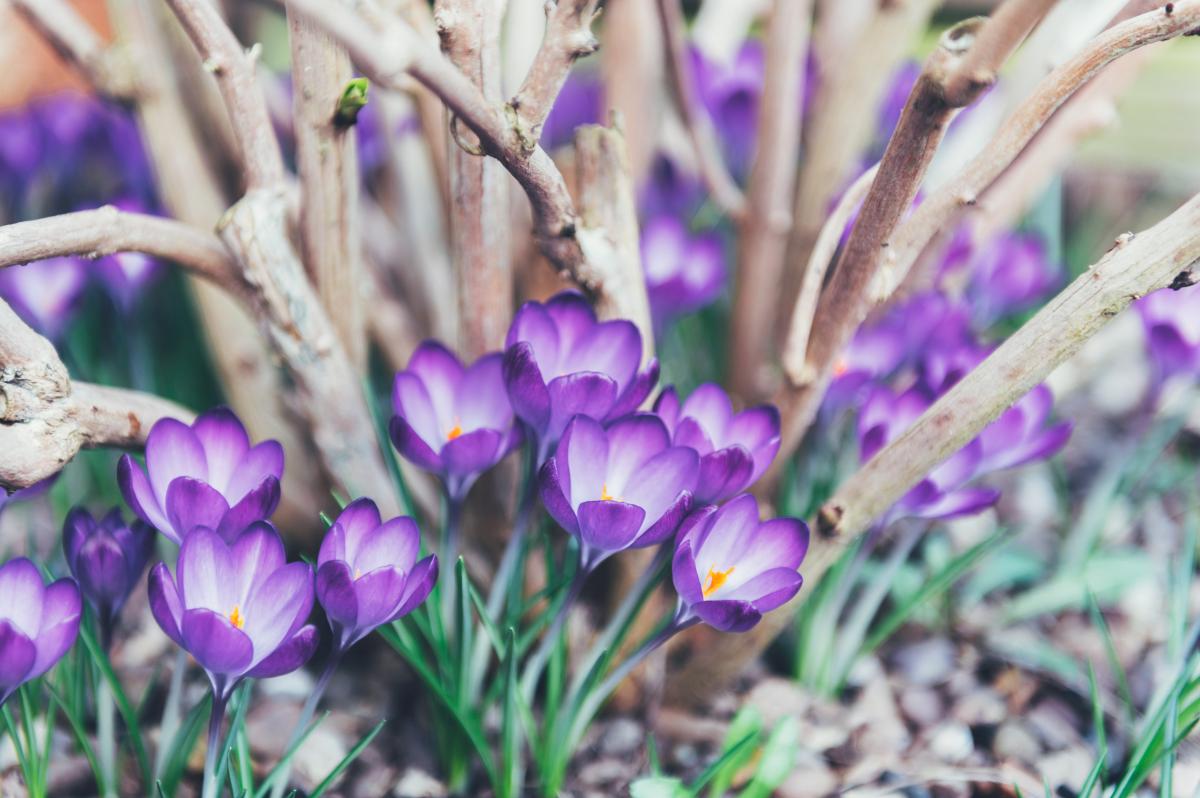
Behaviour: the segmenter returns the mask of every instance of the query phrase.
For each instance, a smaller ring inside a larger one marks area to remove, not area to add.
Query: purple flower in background
[[[98,263],[98,273],[103,283],[123,312],[129,313],[148,284],[158,277],[162,272],[162,263],[153,257],[137,252],[120,252],[102,258]],[[127,199],[111,203],[124,212],[147,213],[145,206],[135,200]]]
[[[1134,304],[1142,320],[1148,350],[1157,370],[1160,381],[1179,374],[1194,375],[1200,372],[1200,286],[1191,286],[1176,290],[1168,288],[1151,293]]]
[[[38,569],[28,558],[17,558],[0,566],[0,706],[22,684],[42,675],[61,659],[75,642],[80,624],[81,602],[78,587],[69,579],[63,579],[46,586]]]
[[[978,439],[981,446],[981,459],[977,469],[981,472],[991,472],[1015,467],[1051,457],[1063,448],[1070,436],[1073,426],[1070,421],[1047,425],[1053,403],[1053,395],[1048,386],[1043,384],[1034,388],[983,430]]]
[[[393,392],[393,414],[389,434],[399,452],[419,467],[437,474],[444,483],[448,494],[455,502],[463,499],[476,479],[518,445],[521,438],[505,388],[501,354],[484,355],[469,367],[464,367],[455,355],[437,342],[424,342],[413,354],[406,370],[396,375]]]
[[[117,618],[127,599],[139,581],[154,551],[155,530],[141,521],[125,524],[119,509],[114,509],[98,521],[84,508],[74,508],[67,516],[63,531],[63,545],[66,562],[83,595],[95,613],[100,627],[102,644],[107,651]]]
[[[653,160],[645,184],[639,192],[639,207],[642,217],[653,218],[663,216],[674,216],[684,219],[690,219],[704,202],[705,190],[700,177],[684,168],[670,156],[660,153]]]
[[[929,519],[945,519],[974,514],[994,504],[999,498],[999,492],[989,488],[969,487],[968,483],[980,473],[983,451],[980,440],[972,441],[935,468],[890,509],[883,519],[883,525],[903,517],[915,517]],[[875,386],[867,395],[861,406],[858,422],[858,433],[861,462],[865,463],[886,445],[900,436],[934,402],[929,394],[916,386],[897,395],[884,386]]]
[[[55,474],[28,487],[9,493],[0,487],[0,516],[6,507],[14,503],[24,501],[35,498],[47,492],[57,479],[59,474]]]
[[[244,677],[269,678],[294,671],[310,659],[317,643],[316,627],[305,624],[313,605],[313,569],[304,562],[287,563],[282,541],[269,522],[257,522],[242,532],[231,545],[210,529],[198,526],[183,538],[174,577],[164,562],[152,568],[149,580],[150,606],[157,623],[175,643],[190,653],[209,675],[216,700],[223,702]]]
[[[696,618],[722,631],[744,632],[756,625],[763,614],[779,607],[796,595],[803,582],[798,570],[807,552],[809,537],[808,527],[800,520],[783,517],[761,522],[756,499],[744,493],[719,509],[709,506],[693,514],[681,528],[673,559],[672,578],[681,603],[676,623]]]
[[[733,173],[743,177],[748,174],[752,160],[758,122],[759,107],[765,76],[764,50],[757,39],[746,41],[730,62],[722,63],[711,60],[693,46],[690,51],[693,74],[699,99],[712,120],[721,141],[723,150]],[[796,113],[800,113],[800,103],[798,98]]]
[[[43,155],[42,134],[36,118],[28,108],[11,109],[0,115],[0,174],[6,182],[13,179],[14,188],[29,178],[41,165]]]
[[[780,418],[778,410],[772,406],[758,406],[735,414],[728,395],[716,384],[704,384],[695,390],[682,405],[674,388],[670,386],[661,393],[653,410],[664,422],[675,446],[686,446],[695,450],[700,457],[698,477],[694,497],[697,504],[720,503],[743,491],[766,471],[780,448]]]
[[[78,258],[60,257],[0,270],[0,297],[9,303],[22,319],[47,337],[57,338],[62,334],[87,283],[86,267]]]
[[[543,147],[548,151],[569,145],[573,142],[574,131],[580,126],[588,124],[602,124],[604,120],[604,84],[594,73],[575,69],[570,73],[543,125],[540,140]]]
[[[543,463],[573,415],[582,414],[601,421],[613,420],[636,410],[651,391],[658,377],[658,363],[654,360],[641,369],[642,341],[638,329],[628,320],[597,321],[593,310],[580,294],[564,291],[545,303],[527,302],[519,309],[508,332],[503,367],[504,380],[514,413],[527,424],[538,441],[538,461]]]
[[[677,217],[659,216],[643,226],[641,238],[641,254],[652,314],[656,328],[661,329],[673,317],[698,310],[714,301],[721,293],[725,284],[724,250],[720,237],[715,233],[690,236],[683,223]]]
[[[270,517],[280,500],[280,481],[284,466],[284,451],[278,442],[271,440],[251,446],[244,426],[228,408],[218,408],[202,414],[191,426],[172,418],[159,420],[150,431],[145,448],[145,471],[127,454],[120,459],[117,478],[126,503],[143,520],[178,544],[195,526],[207,527],[229,541],[253,522]]]
[[[919,370],[923,384],[935,395],[942,394],[969,373],[986,358],[992,348],[979,343],[969,336],[958,339],[950,335],[943,338],[939,332],[928,341],[920,363]]]
[[[316,594],[329,619],[340,653],[377,628],[409,613],[427,598],[437,579],[439,562],[433,554],[419,561],[420,533],[414,519],[399,516],[384,523],[375,504],[370,499],[360,499],[346,506],[328,531],[320,548],[316,581]]]
[[[1062,282],[1062,271],[1049,259],[1044,243],[1036,236],[1002,233],[976,252],[970,262],[970,283],[968,293],[975,321],[983,327],[1004,317],[1036,306]]]
[[[580,539],[582,571],[589,572],[610,554],[629,548],[641,548],[658,544],[670,537],[688,512],[699,469],[699,458],[693,449],[672,445],[666,426],[658,417],[648,414],[637,414],[618,420],[606,429],[597,421],[586,416],[575,416],[565,430],[554,458],[548,460],[541,471],[541,496],[549,514],[566,530]]]

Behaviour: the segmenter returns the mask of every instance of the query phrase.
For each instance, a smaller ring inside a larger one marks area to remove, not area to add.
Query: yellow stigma
[[[456,423],[449,431],[447,434],[447,440],[452,441],[463,435],[463,430],[460,424]]]
[[[245,620],[238,605],[235,605],[228,617],[231,624],[236,628],[240,630],[244,628]]]
[[[602,501],[611,501],[616,500],[616,497],[608,493],[606,484],[602,484],[602,491],[600,499]]]
[[[707,583],[703,589],[703,596],[707,598],[722,587],[725,583],[730,575],[734,572],[736,566],[732,566],[724,571],[717,571],[715,565],[710,567],[707,574]]]

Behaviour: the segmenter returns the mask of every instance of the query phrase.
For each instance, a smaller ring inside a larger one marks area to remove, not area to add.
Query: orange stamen
[[[245,620],[238,605],[235,605],[232,611],[228,617],[231,624],[236,628],[240,630],[244,628]]]
[[[715,565],[710,567],[707,574],[707,583],[703,588],[702,592],[704,597],[707,598],[722,587],[725,583],[730,575],[734,572],[736,566],[732,566],[724,571],[717,571]]]
[[[447,440],[452,441],[463,435],[463,430],[460,424],[455,424],[449,431],[447,434]]]
[[[833,371],[835,377],[840,377],[846,374],[849,370],[849,365],[845,358],[839,358],[835,363]]]
[[[600,499],[602,501],[611,501],[616,500],[616,497],[608,493],[606,483],[602,487],[602,491]]]

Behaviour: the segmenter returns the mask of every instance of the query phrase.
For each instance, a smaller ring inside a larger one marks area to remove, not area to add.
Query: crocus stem
[[[293,750],[299,743],[310,723],[333,674],[336,670],[341,660],[343,652],[339,645],[331,653],[323,671],[302,709],[301,713],[287,744],[284,749],[284,755],[294,754]],[[281,767],[274,780],[271,792],[271,798],[281,798],[287,786],[293,759],[289,758]]]
[[[180,727],[183,680],[187,664],[188,653],[180,647],[177,652],[160,725],[159,745],[156,753],[155,770],[156,777],[162,777],[173,742]]]
[[[447,494],[445,501],[444,523],[438,562],[440,567],[448,573],[453,573],[453,564],[458,558],[462,505],[462,501]],[[452,625],[455,615],[455,597],[456,591],[451,580],[441,580],[443,618],[448,627]]]
[[[527,702],[532,702],[534,690],[569,615],[581,591],[584,582],[592,569],[585,567],[582,556],[563,599],[552,622],[534,653],[527,662],[521,681],[521,690]]]
[[[221,748],[221,733],[227,701],[227,696],[221,696],[214,690],[210,717],[202,794],[202,798],[218,798],[220,788],[216,776],[216,768]]]
[[[651,654],[677,633],[698,623],[700,619],[696,617],[686,617],[680,612],[659,631],[644,643],[619,666],[596,688],[589,693],[582,704],[579,714],[572,720],[571,730],[566,740],[571,748],[604,702],[629,674]]]
[[[96,702],[97,706],[97,727],[100,761],[105,784],[105,798],[117,798],[119,775],[116,768],[115,722],[115,702],[111,687],[107,679],[101,678],[97,680]]]
[[[526,469],[512,531],[493,579],[486,602],[486,611],[493,624],[498,624],[507,608],[506,598],[510,595],[512,588],[510,584],[523,548],[536,496],[536,476],[537,462],[532,450],[527,450],[526,455]],[[488,660],[488,635],[477,635],[472,655],[470,695],[473,699],[478,697]]]

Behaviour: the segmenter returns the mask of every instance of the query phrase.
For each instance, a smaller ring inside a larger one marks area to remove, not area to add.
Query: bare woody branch
[[[323,309],[292,246],[289,228],[289,190],[262,91],[254,76],[254,65],[208,0],[168,0],[203,59],[213,68],[244,155],[248,192],[225,213],[217,231],[236,258],[244,278],[252,287],[256,321],[293,379],[298,408],[311,430],[313,442],[329,475],[351,496],[372,496],[387,513],[398,510],[390,480],[377,445],[373,420],[361,390],[359,378]]]
[[[540,138],[542,127],[576,60],[595,52],[599,44],[592,30],[592,25],[599,13],[600,0],[557,0],[546,4],[546,27],[542,42],[525,78],[509,103],[515,117],[515,125],[524,139],[531,144],[536,144]]]
[[[200,53],[206,66],[216,77],[237,139],[241,147],[242,168],[248,190],[281,185],[285,174],[281,153],[255,73],[255,57],[244,50],[213,4],[204,0],[166,0]]]
[[[812,586],[870,524],[940,462],[974,438],[980,431],[1079,349],[1087,339],[1139,297],[1164,287],[1184,287],[1200,276],[1200,199],[1198,195],[1157,225],[1139,234],[1122,236],[1104,258],[1078,278],[931,407],[906,432],[882,450],[837,490],[814,519],[814,543],[804,565],[805,581]],[[807,594],[801,596],[771,615],[747,634],[712,639],[673,679],[677,700],[694,701],[700,690],[725,684],[763,651],[772,639],[792,622],[793,612]]]
[[[1200,1],[1184,0],[1157,8],[1116,25],[1096,37],[1080,52],[1046,77],[997,132],[989,143],[954,179],[927,198],[896,233],[890,248],[895,257],[894,268],[897,280],[902,282],[915,261],[940,229],[951,224],[954,216],[962,209],[972,206],[982,193],[1003,173],[1066,100],[1108,64],[1137,48],[1185,34],[1200,26]]]
[[[459,329],[458,342],[466,357],[475,358],[494,348],[502,341],[510,321],[514,301],[509,219],[509,179],[503,166],[494,159],[479,156],[474,143],[465,140],[472,134],[462,129],[452,116],[449,131],[450,143],[448,151],[451,247],[457,284]],[[435,18],[444,53],[477,88],[486,102],[498,103],[502,98],[500,40],[503,10],[498,0],[437,0]]]
[[[478,137],[481,151],[500,160],[527,193],[533,210],[534,231],[541,251],[555,267],[566,272],[584,289],[596,295],[604,294],[605,286],[591,281],[584,267],[584,253],[576,236],[577,218],[564,179],[546,152],[537,146],[531,150],[512,124],[506,107],[489,104],[475,85],[435,48],[428,45],[410,26],[393,16],[380,14],[363,0],[358,0],[359,14],[351,13],[345,5],[321,0],[284,0],[288,7],[309,16],[345,45],[356,63],[374,81],[388,88],[401,89],[407,72],[438,95],[453,114]]]
[[[945,102],[950,106],[964,107],[972,102],[985,90],[995,84],[999,68],[1039,21],[1049,12],[1058,0],[1012,0],[1001,4],[991,16],[988,24],[981,29],[971,48],[945,86]]]
[[[744,397],[758,395],[757,385],[769,351],[792,218],[795,177],[799,154],[801,117],[796,100],[802,96],[802,78],[807,52],[813,0],[775,0],[766,41],[766,76],[759,111],[758,139],[748,187],[747,208],[740,228],[737,277],[731,335],[731,381],[735,392]]]
[[[0,461],[0,488],[14,490],[28,487],[55,474],[83,448],[102,446],[135,447],[142,445],[153,423],[168,416],[190,421],[194,414],[181,406],[149,394],[82,383],[73,383],[52,344],[25,325],[4,301],[0,299],[0,450],[6,454]]]
[[[134,251],[175,262],[190,272],[207,280],[245,302],[247,288],[238,275],[235,263],[225,245],[214,235],[178,221],[149,215],[121,211],[111,205],[97,209],[75,212],[0,227],[0,268],[24,264],[53,257],[75,255],[93,259],[117,253]]]
[[[969,80],[951,104],[944,88],[963,84],[963,71],[977,77],[998,71],[1002,61],[987,62],[973,52],[977,41],[983,41],[990,59],[1005,59],[1016,47],[1036,20],[1034,13],[1011,13],[1008,6],[1027,7],[1031,0],[1008,0],[993,17],[968,20],[948,30],[924,66],[881,162],[879,170],[815,313],[803,374],[812,376],[812,382],[786,386],[779,399],[784,422],[782,451],[791,452],[812,421],[830,379],[834,362],[874,303],[873,288],[884,276],[890,278],[892,251],[888,244],[903,214],[908,210],[948,124],[962,104],[971,103],[988,85],[986,81]],[[1050,6],[1044,2],[1036,6],[1043,15]]]
[[[679,0],[658,0],[658,8],[667,56],[668,73],[679,111],[689,135],[700,173],[716,205],[733,218],[740,219],[746,212],[746,198],[730,174],[723,160],[712,124],[701,107],[686,49],[686,23]]]
[[[67,0],[10,0],[13,7],[29,21],[65,60],[75,65],[91,83],[107,96],[117,99],[129,99],[133,97],[135,89],[130,63],[120,58],[96,33]]]
[[[350,61],[344,49],[305,17],[288,16],[292,54],[293,112],[297,163],[301,182],[300,233],[301,248],[306,268],[353,364],[361,373],[366,369],[367,339],[362,293],[364,270],[362,263],[359,209],[360,187],[356,138],[352,121],[339,116],[342,97],[353,74]]]
[[[618,130],[595,125],[586,125],[577,129],[575,136],[576,181],[580,203],[580,227],[577,234],[584,249],[590,279],[614,288],[598,300],[597,313],[602,318],[624,318],[630,320],[640,329],[645,359],[653,356],[655,340],[639,247],[639,232],[635,187],[623,134]]]

